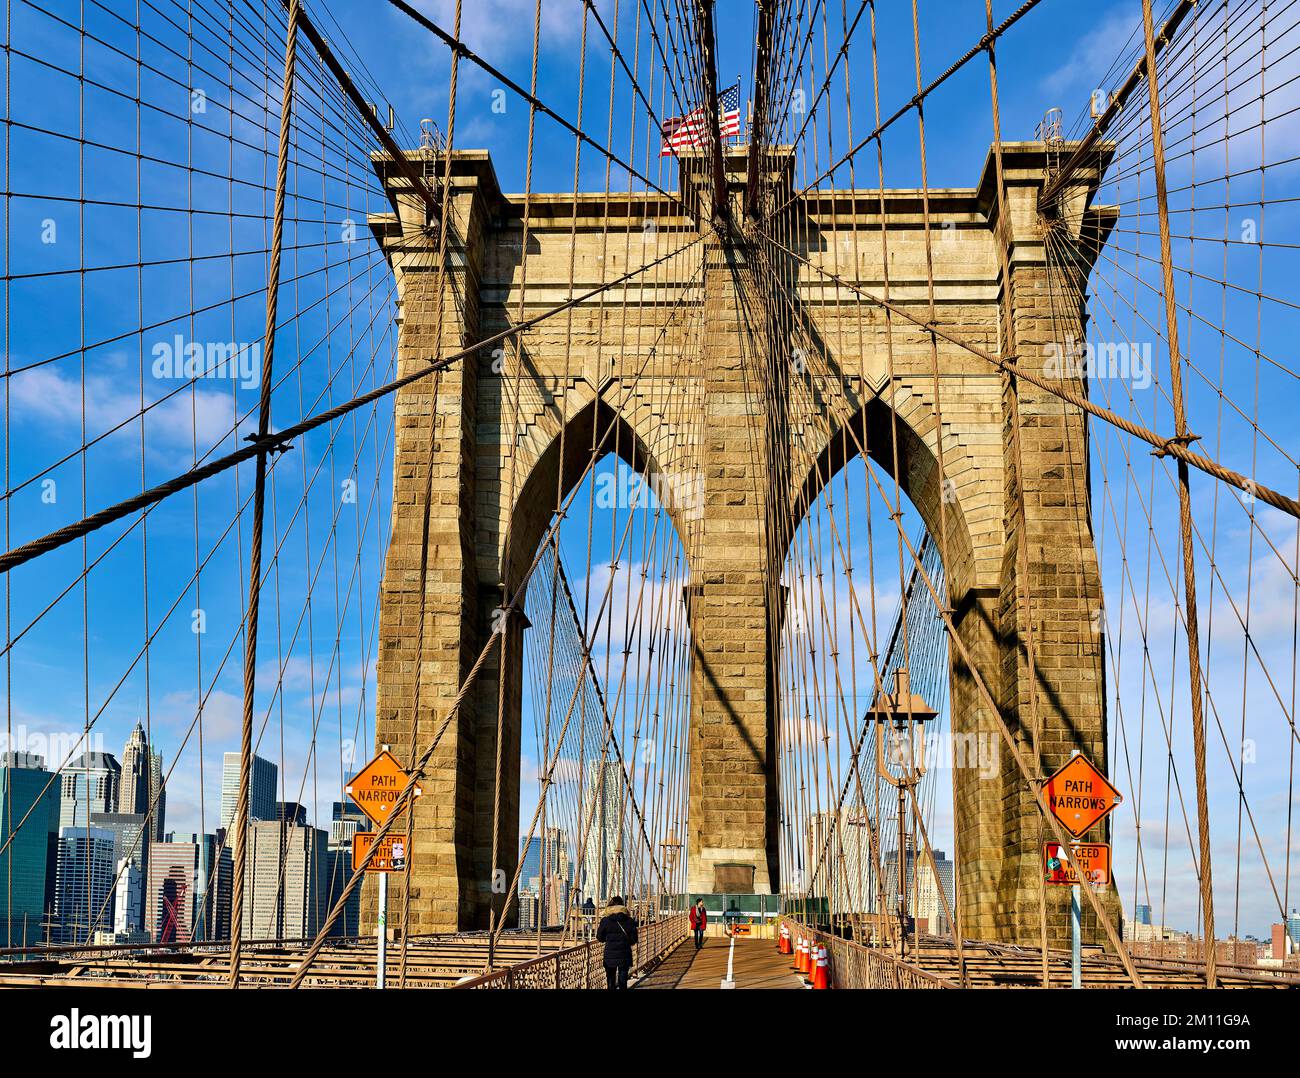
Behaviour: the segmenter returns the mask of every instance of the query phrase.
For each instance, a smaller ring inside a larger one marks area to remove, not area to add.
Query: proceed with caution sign
[[[1075,755],[1046,782],[1045,791],[1051,812],[1073,837],[1080,837],[1104,818],[1123,800],[1122,796],[1098,769],[1082,755]]]
[[[406,867],[407,852],[406,845],[406,836],[402,834],[388,834],[380,844],[366,871],[371,872],[388,872],[403,871]],[[353,835],[353,872],[359,871],[370,848],[374,843],[376,832],[359,832]]]
[[[1069,852],[1063,856],[1061,844],[1049,841],[1044,847],[1044,881],[1050,885],[1070,885],[1086,883],[1096,887],[1109,885],[1111,881],[1111,846],[1105,843],[1071,843]]]

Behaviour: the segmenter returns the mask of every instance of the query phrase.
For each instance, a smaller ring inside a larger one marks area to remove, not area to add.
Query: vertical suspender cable
[[[278,312],[278,288],[282,246],[287,165],[299,11],[299,0],[291,0],[288,16],[271,244],[266,297],[266,321],[256,440],[255,477],[250,562],[249,593],[245,647],[239,790],[233,825],[235,833],[231,918],[229,988],[239,986],[251,769],[253,715],[265,495],[275,330]]]
[[[1216,964],[1209,824],[1205,754],[1205,740],[1190,491],[1190,474],[1186,461],[1179,459],[1177,464],[1189,679],[1198,822],[1200,895],[1203,914],[1207,989],[1216,987]],[[1143,21],[1162,270],[1176,442],[1186,445],[1193,439],[1188,430],[1182,380],[1174,286],[1163,139],[1156,71],[1154,33],[1150,0],[1143,0]]]

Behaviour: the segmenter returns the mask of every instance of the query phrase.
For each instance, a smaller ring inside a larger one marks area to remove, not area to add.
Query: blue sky
[[[258,391],[235,378],[159,381],[152,368],[158,344],[213,340],[251,347],[262,341],[267,195],[273,167],[275,79],[249,76],[260,48],[245,21],[232,123],[220,20],[197,31],[204,46],[187,65],[177,30],[156,19],[142,44],[109,6],[88,12],[87,85],[78,92],[81,35],[24,5],[13,6],[12,109],[7,127],[7,411],[5,524],[10,545],[31,539],[240,443]],[[6,656],[8,728],[43,736],[94,724],[105,748],[118,753],[136,719],[146,719],[173,772],[168,819],[180,830],[216,826],[221,752],[237,748],[251,473],[243,468],[167,501],[142,524],[120,523],[9,575],[9,634],[27,630]],[[263,756],[284,761],[285,798],[312,802],[321,821],[351,759],[368,755],[373,727],[374,601],[390,511],[391,408],[382,405],[305,438],[275,462],[268,513],[270,611],[264,608],[258,706]],[[1117,862],[1125,907],[1148,898],[1179,928],[1196,922],[1182,803],[1192,810],[1186,683],[1174,604],[1178,573],[1173,472],[1127,436],[1095,432],[1095,522],[1106,592],[1115,725],[1112,774],[1130,797],[1116,817]],[[1240,930],[1264,933],[1278,909],[1245,812],[1238,839],[1237,742],[1254,744],[1241,774],[1279,894],[1283,892],[1294,741],[1295,521],[1195,477],[1202,615],[1211,697],[1210,778],[1220,910],[1240,908]],[[283,308],[272,422],[281,427],[392,376],[391,281],[364,228],[364,213],[380,207],[360,145],[322,179],[316,132],[302,124],[292,176]],[[1187,381],[1189,417],[1205,451],[1281,489],[1295,491],[1295,310],[1248,294],[1255,290],[1296,301],[1292,252],[1175,239],[1180,291],[1209,324],[1186,318],[1182,344],[1197,364]],[[1047,0],[997,46],[1004,138],[1030,138],[1047,108],[1062,107],[1067,133],[1078,129],[1094,87],[1113,85],[1116,56],[1132,54],[1141,6],[1131,0],[1083,5]],[[1181,234],[1240,237],[1249,225],[1277,244],[1294,235],[1294,166],[1239,118],[1225,152],[1208,115],[1194,125],[1207,150],[1170,163]],[[1122,218],[1090,304],[1095,339],[1152,342],[1157,381],[1144,389],[1124,380],[1094,384],[1095,400],[1160,431],[1170,427],[1163,315],[1157,296],[1148,172],[1135,172],[1101,195],[1146,215]],[[337,0],[310,7],[368,96],[395,106],[399,141],[413,143],[424,116],[447,128],[448,50],[388,4]],[[926,103],[929,184],[972,186],[989,150],[988,66],[977,58]],[[488,148],[504,190],[524,190],[528,106],[467,61],[460,64],[455,145]],[[466,2],[461,33],[469,47],[526,85],[533,5],[522,0]],[[576,121],[582,4],[545,0],[537,95]],[[983,4],[922,3],[923,79],[935,77],[984,33]],[[890,114],[915,93],[909,4],[881,4],[881,111]],[[617,80],[614,108],[614,151],[666,187],[674,170],[661,165],[625,79]],[[731,0],[718,4],[720,84],[742,75],[742,97],[751,95],[752,4]],[[540,192],[572,189],[573,139],[539,116],[532,186]],[[605,141],[609,51],[590,19],[582,126]],[[917,125],[906,116],[885,137],[886,183],[919,185]],[[874,115],[865,24],[850,50],[854,135],[860,139]],[[877,536],[881,597],[897,596],[894,540]],[[1295,133],[1284,89],[1269,99],[1270,141]],[[604,189],[606,161],[584,148],[578,186]],[[933,841],[951,849],[951,806],[938,783]],[[586,568],[585,538],[568,526],[562,542],[573,578]],[[842,84],[828,107],[836,151],[848,148]],[[1272,162],[1264,197],[1239,174],[1261,158]],[[1163,713],[1178,775],[1165,821],[1167,758]],[[454,4],[441,0],[417,5],[450,30]],[[858,185],[875,182],[874,152],[859,155]],[[1141,819],[1148,885],[1136,863],[1135,825]],[[524,777],[537,765],[525,714]],[[620,43],[630,54],[629,4],[622,3]],[[597,507],[597,535],[622,524]],[[639,71],[648,79],[651,54],[643,36]],[[615,165],[609,186],[626,190],[629,178]],[[1271,89],[1283,83],[1290,65],[1264,77]],[[51,5],[76,25],[78,4]],[[86,589],[76,582],[84,558],[93,564]],[[1243,73],[1233,104],[1255,86]],[[137,47],[154,71],[136,72]],[[1213,290],[1226,277],[1246,291]],[[534,807],[525,783],[524,825]],[[995,21],[1015,5],[995,3]]]

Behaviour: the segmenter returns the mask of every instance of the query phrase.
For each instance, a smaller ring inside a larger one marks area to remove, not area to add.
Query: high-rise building
[[[868,813],[864,809],[847,807],[840,812],[838,829],[830,826],[837,817],[829,812],[811,813],[807,823],[807,850],[802,884],[816,897],[829,899],[831,913],[876,913],[876,876],[872,851],[872,825]]]
[[[44,758],[28,753],[8,752],[0,755],[0,850],[0,858],[0,947],[30,946],[44,937],[42,926],[54,902],[53,866],[57,864],[57,833],[60,803],[57,778],[44,767]]]
[[[245,869],[245,898],[243,916],[244,939],[300,939],[314,936],[327,915],[328,887],[327,883],[328,837],[323,830],[273,820],[252,822],[249,826]]]
[[[137,931],[143,925],[138,916],[143,907],[143,883],[148,861],[149,840],[144,813],[90,813],[90,826],[113,836],[113,901],[115,907],[121,894],[119,887],[122,881],[121,866],[125,863],[135,867],[142,893],[134,903],[134,921],[127,920],[125,931]],[[114,911],[113,918],[113,928],[114,932],[123,914]]]
[[[519,887],[521,892],[527,888],[530,880],[540,877],[541,873],[543,839],[534,837],[527,840],[521,852],[521,867],[519,875]]]
[[[113,923],[113,888],[116,875],[115,838],[112,832],[98,828],[64,826],[59,829],[55,912],[58,922],[56,938],[59,943],[85,943],[94,938],[95,931],[108,931]]]
[[[930,932],[943,935],[949,929],[939,888],[951,909],[954,901],[954,885],[953,862],[947,860],[944,851],[933,850],[937,877],[924,853],[918,855],[909,838],[904,844],[904,876],[908,914],[919,922],[924,920]],[[885,877],[884,895],[887,900],[887,914],[896,914],[899,891],[896,883],[898,876],[898,852],[894,851],[884,852],[882,870]]]
[[[128,859],[118,861],[115,890],[113,930],[115,935],[125,941],[130,940],[136,933],[140,933],[143,919],[144,877],[140,864]]]
[[[1300,912],[1293,908],[1285,921],[1287,934],[1288,934],[1296,948],[1300,948]]]
[[[538,926],[538,919],[540,911],[539,895],[537,891],[529,888],[521,888],[518,895],[519,921],[519,928],[523,930],[535,930]]]
[[[1134,923],[1147,926],[1152,925],[1152,907],[1148,904],[1135,904]]]
[[[548,878],[541,892],[541,913],[544,927],[562,925],[571,907],[571,886],[567,877],[559,873],[555,873]]]
[[[586,838],[579,858],[580,872],[578,886],[584,896],[593,898],[599,907],[613,895],[623,895],[625,890],[623,867],[624,833],[628,825],[625,797],[625,778],[621,762],[595,760],[588,764],[584,777],[580,834],[585,830]]]
[[[121,785],[117,808],[121,813],[150,814],[149,841],[161,841],[164,832],[165,816],[165,791],[163,787],[162,757],[149,743],[142,724],[137,723],[125,747],[121,762]]]
[[[297,802],[291,802],[277,801],[275,819],[299,826],[306,826],[308,821],[307,810],[305,806]]]
[[[528,876],[528,886],[537,893],[539,901],[539,917],[544,927],[562,923],[566,913],[566,904],[574,883],[574,873],[569,834],[563,827],[547,827],[538,849],[538,869]],[[557,896],[564,896],[558,903]]]
[[[60,827],[86,827],[92,813],[117,813],[121,773],[121,768],[116,758],[110,753],[86,752],[67,765],[60,773],[61,787]]]
[[[147,872],[149,850],[152,844],[152,828],[145,813],[111,812],[107,813],[91,812],[90,826],[111,832],[115,840],[114,865],[120,865],[124,860],[129,861],[139,869],[143,878]],[[139,922],[130,927],[137,928],[143,927]]]
[[[278,766],[254,754],[251,761],[249,796],[249,821],[268,820],[275,821],[278,815],[277,800]],[[221,827],[229,829],[232,825],[238,801],[240,768],[240,753],[224,753],[223,760]]]
[[[368,819],[349,802],[334,802],[327,851],[326,883],[328,894],[326,910],[332,909],[352,877],[352,857],[353,837],[357,832],[368,830]],[[331,932],[335,936],[354,936],[362,934],[360,922],[361,887],[353,889]]]
[[[222,834],[170,833],[165,840],[153,847],[146,891],[146,930],[156,942],[189,942],[229,938],[233,859]]]
[[[149,899],[147,929],[154,941],[160,943],[187,943],[193,941],[194,915],[198,852],[193,844],[165,842],[158,844],[151,862],[148,890]]]

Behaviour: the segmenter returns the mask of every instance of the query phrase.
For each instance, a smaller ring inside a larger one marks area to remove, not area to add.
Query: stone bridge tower
[[[783,599],[776,589],[789,537],[770,523],[799,515],[861,445],[889,474],[896,431],[902,488],[937,537],[943,496],[945,569],[953,620],[1016,738],[1028,745],[1031,687],[1025,644],[1030,614],[1037,643],[1036,703],[1044,775],[1079,750],[1106,764],[1099,574],[1089,518],[1087,442],[1083,416],[1055,396],[1020,382],[1019,407],[1030,603],[1017,573],[1009,379],[981,357],[939,339],[940,400],[936,403],[928,333],[865,302],[795,259],[790,299],[825,348],[828,367],[811,389],[828,404],[820,418],[785,413],[782,396],[755,392],[752,371],[767,370],[769,388],[790,377],[789,346],[748,291],[755,250],[711,235],[607,297],[588,300],[530,330],[522,361],[533,376],[522,391],[505,384],[490,352],[408,385],[397,397],[393,519],[381,604],[377,737],[405,761],[431,743],[491,629],[492,614],[517,585],[548,527],[556,493],[574,484],[596,429],[615,431],[607,446],[634,468],[671,476],[690,466],[702,468],[703,504],[673,516],[693,561],[687,596],[693,636],[688,885],[692,891],[775,891],[779,885],[777,633]],[[502,194],[487,152],[455,151],[450,164],[445,273],[422,205],[389,160],[375,163],[395,210],[370,220],[396,275],[400,306],[399,373],[405,375],[496,333],[662,256],[699,235],[709,207],[690,214],[662,195],[531,195],[525,252],[524,197]],[[1049,163],[1041,143],[1004,144],[1011,246],[1001,257],[992,156],[973,188],[930,189],[937,323],[993,353],[1004,352],[1003,291],[1012,287],[1018,365],[1055,376],[1052,345],[1083,337],[1083,310],[1060,299],[1078,294],[1113,214],[1090,203],[1098,171],[1081,171],[1058,219],[1044,219],[1037,202]],[[520,654],[525,624],[517,617],[440,739],[415,809],[410,929],[439,932],[487,925],[494,868],[512,876],[519,851]],[[1036,942],[1041,831],[1036,810],[966,667],[952,660],[951,723],[994,751],[995,768],[961,767],[956,776],[958,888],[965,936]],[[883,288],[881,229],[887,233],[892,301],[923,315],[927,291],[922,191],[812,191],[802,196],[795,254],[878,296]],[[702,273],[705,296],[703,423],[686,430],[661,394],[687,337],[660,327]],[[708,187],[688,159],[679,184],[689,209]],[[745,154],[735,149],[726,160],[732,196],[745,185]],[[1063,939],[1068,914],[1058,895],[1049,895],[1049,932]],[[935,439],[941,437],[947,491],[940,490]],[[501,744],[497,744],[499,692],[506,702]],[[426,535],[421,511],[428,489],[433,507]],[[1066,385],[1084,393],[1087,386],[1067,370]]]

